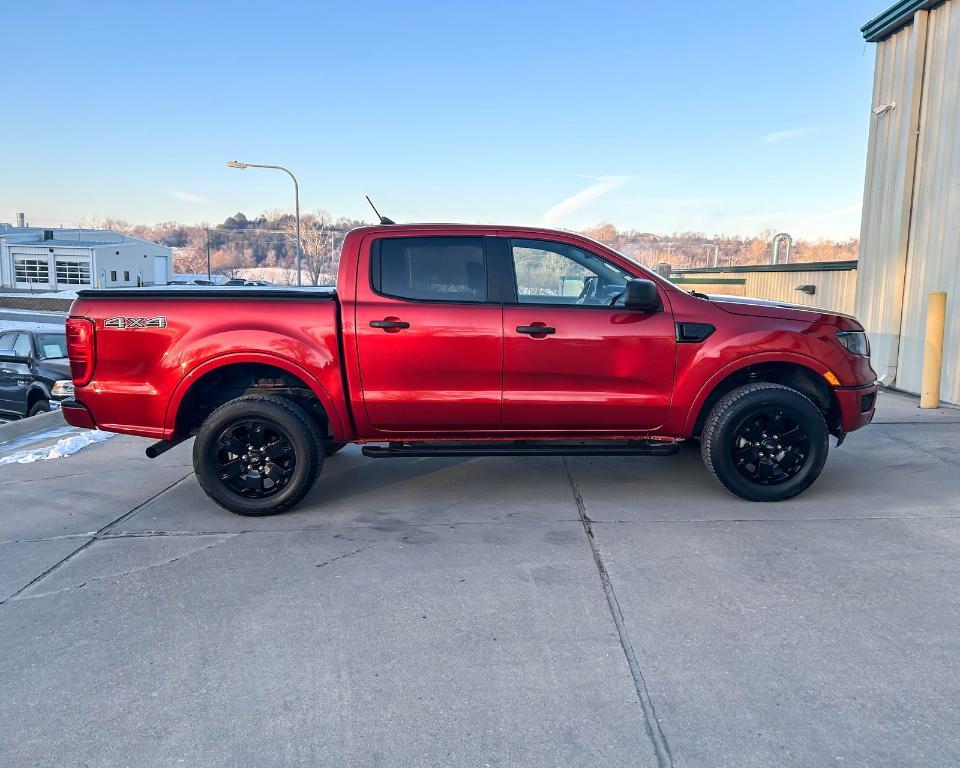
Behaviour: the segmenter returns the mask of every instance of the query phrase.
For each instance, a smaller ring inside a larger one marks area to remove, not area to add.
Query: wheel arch
[[[50,400],[51,398],[50,393],[42,383],[34,383],[27,392],[26,399],[26,414],[28,415],[32,407],[40,400]]]
[[[233,353],[212,358],[197,366],[179,382],[167,406],[164,431],[167,439],[191,433],[212,409],[241,394],[257,391],[284,392],[299,400],[331,436],[344,436],[344,428],[334,401],[322,384],[306,370],[285,358],[265,352]]]
[[[713,406],[726,394],[739,386],[755,382],[767,382],[783,384],[803,393],[816,404],[823,414],[831,434],[840,434],[840,408],[835,392],[823,376],[828,371],[816,360],[803,356],[757,355],[744,358],[721,369],[702,386],[688,412],[683,427],[683,434],[692,436],[699,435],[703,425]]]

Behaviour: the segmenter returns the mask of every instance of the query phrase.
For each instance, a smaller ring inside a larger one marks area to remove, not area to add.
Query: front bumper
[[[875,382],[868,385],[857,387],[838,387],[834,389],[840,412],[840,427],[843,434],[863,427],[870,423],[874,417],[877,397],[878,384]]]

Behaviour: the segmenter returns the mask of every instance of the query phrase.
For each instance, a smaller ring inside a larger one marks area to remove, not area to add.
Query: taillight
[[[94,323],[90,319],[69,317],[66,322],[66,330],[67,348],[72,376],[75,386],[83,386],[91,380],[94,368],[95,352]]]

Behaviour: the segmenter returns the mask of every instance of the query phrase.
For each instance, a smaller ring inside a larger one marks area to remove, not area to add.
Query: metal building
[[[70,229],[50,229],[0,224],[0,283],[2,287],[33,291],[70,290],[93,287],[102,288],[165,284],[172,279],[172,249],[149,241],[108,230]]]
[[[913,393],[920,392],[927,296],[933,291],[946,291],[947,300],[941,396],[947,402],[960,403],[960,0],[901,0],[861,28],[865,40],[877,44],[864,198],[856,304],[856,314],[870,332],[873,364],[882,382]]]

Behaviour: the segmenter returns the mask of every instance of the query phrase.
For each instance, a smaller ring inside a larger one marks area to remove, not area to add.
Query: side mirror
[[[25,363],[29,362],[29,358],[24,357],[20,355],[13,349],[0,349],[0,361],[10,363]]]
[[[639,278],[629,279],[626,285],[624,295],[624,304],[626,308],[647,312],[655,312],[660,310],[662,306],[658,290],[656,284],[651,280]]]

